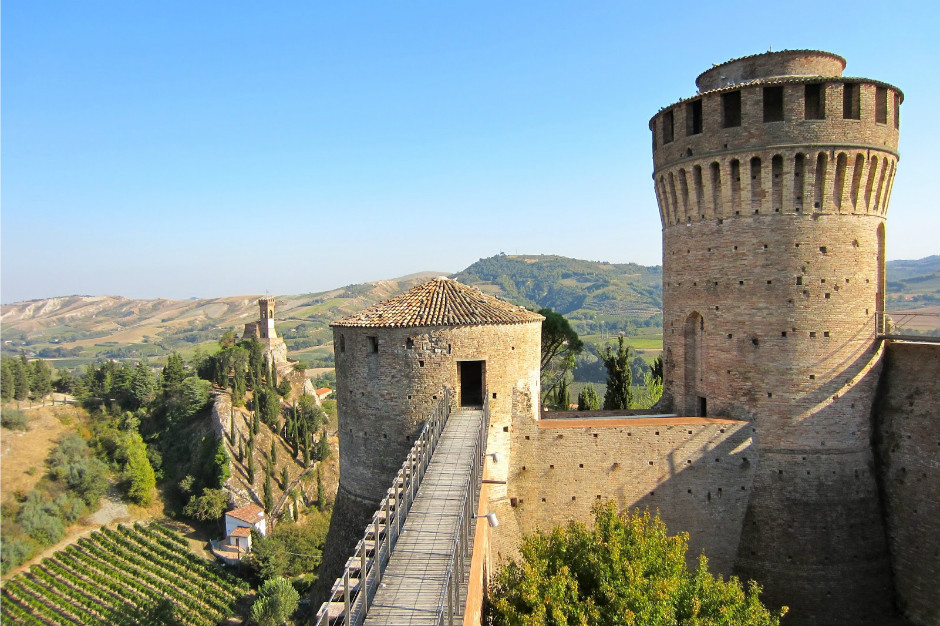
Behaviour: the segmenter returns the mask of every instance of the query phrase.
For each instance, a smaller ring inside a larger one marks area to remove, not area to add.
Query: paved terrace
[[[479,438],[483,411],[462,409],[451,414],[442,433],[429,466],[383,575],[382,584],[376,592],[365,625],[393,624],[398,625],[438,625],[442,617],[441,610],[445,610],[449,568],[454,560],[454,548],[471,472],[472,458]]]

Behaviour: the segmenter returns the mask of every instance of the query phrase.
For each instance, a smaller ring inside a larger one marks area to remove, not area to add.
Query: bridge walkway
[[[382,577],[382,583],[376,592],[365,622],[366,626],[381,625],[438,625],[447,600],[448,569],[454,561],[454,548],[471,474],[473,456],[480,433],[483,411],[461,408],[450,415],[396,545]]]

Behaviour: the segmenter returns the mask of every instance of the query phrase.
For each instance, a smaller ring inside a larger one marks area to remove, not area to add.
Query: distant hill
[[[59,360],[56,367],[68,367],[97,358],[160,358],[175,350],[187,354],[198,348],[213,349],[224,331],[234,329],[240,336],[245,323],[258,319],[257,294],[221,298],[177,300],[157,299],[153,300],[131,299],[115,296],[70,296],[16,303],[0,307],[0,322],[3,328],[3,353],[8,354],[24,350],[30,355]],[[286,340],[294,358],[310,359],[314,364],[318,361],[332,362],[330,322],[339,317],[355,312],[441,273],[425,272],[395,279],[342,287],[325,292],[297,295],[277,296],[277,330]]]
[[[532,308],[549,307],[561,313],[586,329],[592,320],[606,320],[620,326],[626,320],[644,320],[660,315],[662,306],[662,268],[658,265],[649,267],[636,264],[615,264],[574,259],[550,255],[499,255],[478,261],[454,276],[457,280],[477,287],[486,292]]]
[[[221,298],[177,300],[138,300],[114,296],[69,296],[3,305],[0,311],[3,333],[3,352],[55,359],[55,367],[70,367],[99,358],[160,359],[175,349],[187,355],[198,349],[213,350],[223,331],[233,329],[240,335],[245,323],[258,318],[256,294]],[[634,348],[649,351],[642,356],[652,358],[661,348],[662,267],[580,260],[551,255],[499,255],[477,261],[452,277],[486,292],[530,308],[549,307],[564,314],[590,345],[603,345],[622,332]],[[276,328],[286,340],[292,357],[316,366],[332,366],[332,334],[328,323],[401,292],[442,272],[423,272],[389,280],[346,286],[318,293],[278,296]],[[890,261],[886,264],[890,312],[940,306],[940,254],[918,260]]]
[[[917,260],[899,260],[886,262],[886,274],[888,298],[887,307],[889,311],[918,309],[926,307],[935,307],[940,306],[940,255],[935,255]]]

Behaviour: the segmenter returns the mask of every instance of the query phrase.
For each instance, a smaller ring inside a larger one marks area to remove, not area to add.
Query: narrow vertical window
[[[662,130],[663,136],[663,144],[672,143],[674,136],[674,120],[673,111],[671,110],[663,113],[663,126]]]
[[[376,336],[369,336],[368,339],[371,353],[378,353],[379,349],[378,340]]]
[[[740,207],[740,192],[741,188],[740,175],[740,160],[734,159],[730,162],[731,172],[731,208],[736,214],[739,213]]]
[[[698,99],[690,102],[686,105],[686,125],[687,135],[689,136],[702,133],[702,99]]]
[[[870,161],[869,164],[867,181],[865,189],[865,195],[864,199],[867,211],[871,212],[874,208],[871,203],[871,199],[875,180],[877,173],[879,161],[877,156],[873,156]]]
[[[824,196],[824,189],[826,178],[826,171],[828,163],[827,154],[821,151],[818,155],[816,165],[814,192],[814,208],[821,210],[823,208]]]
[[[339,340],[340,353],[344,353],[346,348],[345,343],[345,338],[343,334],[341,334]]]
[[[795,210],[798,211],[802,210],[805,180],[805,157],[801,152],[795,156],[794,165],[794,177],[793,182],[794,202]]]
[[[693,167],[693,181],[696,204],[696,208],[699,213],[703,214],[704,197],[702,168],[699,164]]]
[[[887,93],[886,87],[876,86],[875,97],[875,119],[876,123],[887,124],[887,110],[888,108]]]
[[[715,215],[719,215],[722,209],[721,192],[721,181],[720,166],[718,162],[712,162],[710,166],[712,195],[713,209]]]
[[[845,153],[840,153],[837,158],[836,169],[833,186],[833,200],[837,210],[841,209],[847,163],[847,157]]]
[[[738,127],[741,126],[741,91],[733,91],[729,93],[722,94],[721,105],[722,103],[722,128]]]
[[[859,98],[860,86],[856,83],[845,83],[843,86],[843,119],[860,119],[860,96]]]
[[[669,174],[669,185],[670,199],[671,203],[674,208],[675,212],[675,221],[677,224],[679,220],[678,209],[679,208],[677,195],[675,181],[675,176],[671,171]]]
[[[861,186],[861,180],[863,175],[864,163],[864,156],[861,154],[857,154],[855,161],[851,189],[851,201],[854,209],[857,208]]]
[[[775,122],[784,120],[784,98],[782,86],[763,87],[763,122]]]
[[[772,182],[772,204],[775,212],[781,212],[783,201],[783,157],[778,154],[773,157],[771,166]]]
[[[760,209],[763,196],[762,175],[762,163],[760,158],[755,157],[750,160],[751,177],[751,207],[756,212]]]
[[[686,171],[685,169],[680,169],[679,174],[680,191],[682,202],[682,208],[688,218],[689,215],[689,190]]]
[[[809,119],[816,120],[825,119],[825,85],[822,83],[805,84],[804,103],[804,113],[805,119]]]

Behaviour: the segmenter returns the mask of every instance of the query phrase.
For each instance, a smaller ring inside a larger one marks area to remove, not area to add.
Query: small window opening
[[[375,336],[369,336],[368,338],[370,349],[372,353],[378,353],[378,338]]]
[[[725,128],[737,127],[741,126],[741,91],[733,91],[733,92],[722,94],[722,127]]]
[[[801,285],[803,284],[803,280],[802,276],[798,276],[796,279],[796,285]]]
[[[894,95],[894,128],[899,130],[899,117],[900,97],[896,92]]]
[[[424,360],[419,360],[419,367],[423,367],[422,368],[426,365],[425,364]]]
[[[827,247],[825,246],[820,246],[819,250],[822,254],[826,254],[827,252]]]
[[[345,338],[343,334],[341,334],[339,339],[341,340],[339,341],[340,347],[340,351],[341,353],[345,352]]]
[[[887,90],[885,87],[876,86],[875,99],[875,119],[876,123],[887,124],[887,111],[888,107]]]
[[[856,83],[845,83],[843,86],[843,119],[860,119],[860,96],[859,98],[860,86]]]
[[[824,84],[820,83],[814,83],[805,85],[804,100],[804,115],[805,119],[820,120],[825,118],[825,93]]]
[[[829,338],[830,336],[830,331],[824,331],[824,336],[825,338]]]
[[[674,137],[674,118],[673,111],[671,110],[664,113],[663,118],[663,126],[662,130],[663,136],[663,142],[664,144],[672,142]]]
[[[811,339],[812,338],[816,338],[817,334],[816,331],[810,331],[809,335]]]
[[[775,122],[784,120],[784,98],[782,86],[763,87],[763,122]]]
[[[406,349],[413,349],[414,347],[414,339],[412,338],[407,338],[406,341]]]
[[[698,99],[687,104],[686,111],[687,134],[689,136],[702,133],[702,100]]]

